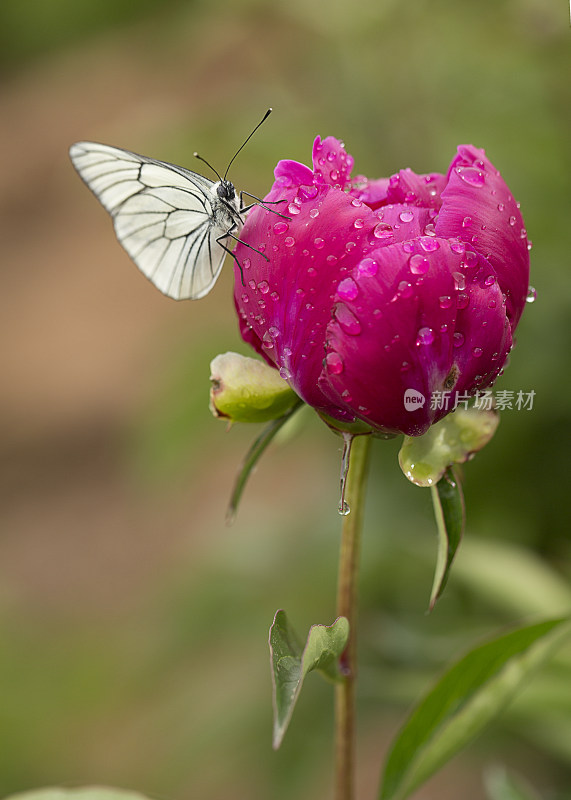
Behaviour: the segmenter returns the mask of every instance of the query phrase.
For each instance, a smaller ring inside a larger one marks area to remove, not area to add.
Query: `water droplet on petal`
[[[378,271],[378,265],[376,261],[371,258],[367,257],[362,259],[358,265],[358,274],[364,276],[368,277],[372,277],[376,275]]]
[[[509,219],[509,225],[513,227],[514,225],[515,227],[516,221],[517,221],[515,216],[510,216]]]
[[[289,215],[293,216],[297,215],[301,212],[300,206],[295,203],[290,203],[287,208],[288,210]]]
[[[319,210],[316,208],[312,208],[309,212],[309,216],[312,218],[316,218],[319,214]]]
[[[441,296],[439,299],[439,305],[441,309],[447,309],[451,307],[453,302],[452,297],[450,296]]]
[[[272,337],[269,332],[270,331],[266,331],[263,336],[262,339],[262,347],[265,349],[272,349],[274,346],[274,342]]]
[[[363,204],[361,200],[357,198],[353,198],[351,202],[351,205],[355,207],[361,207]]]
[[[284,233],[289,229],[289,225],[285,222],[283,221],[279,221],[274,224],[273,229],[275,233],[279,235]]]
[[[458,309],[463,309],[467,307],[469,303],[469,297],[467,293],[458,292],[456,300],[456,304]]]
[[[466,285],[466,279],[463,274],[455,271],[452,275],[454,279],[455,285],[455,289],[461,291],[465,289]]]
[[[464,255],[465,251],[465,246],[464,242],[451,242],[450,244],[450,248],[453,253],[460,255]]]
[[[429,260],[420,254],[415,254],[410,257],[409,262],[409,266],[412,273],[417,275],[421,275],[426,274],[430,267],[430,263]]]
[[[456,168],[456,172],[463,181],[472,186],[477,187],[483,186],[485,182],[485,175],[483,171],[474,167],[464,167],[460,166]]]
[[[342,516],[346,516],[350,514],[350,508],[346,501],[344,501],[338,505],[338,513]]]
[[[331,254],[326,257],[326,262],[331,265],[332,265],[336,264],[338,260],[337,256]]]
[[[505,204],[501,202],[497,204],[497,208],[501,213],[505,208]]]
[[[337,375],[343,372],[344,368],[343,361],[337,352],[331,352],[326,355],[325,360],[326,367],[329,373]]]
[[[490,286],[494,285],[496,279],[494,275],[490,275],[486,277],[484,281],[484,285],[489,287]]]
[[[440,245],[438,241],[433,238],[424,236],[426,237],[421,237],[419,241],[422,248],[425,252],[433,252],[439,249]]]
[[[356,283],[351,277],[347,277],[340,282],[337,289],[337,293],[342,300],[354,300],[357,296],[359,291]]]
[[[414,218],[414,214],[413,212],[409,210],[404,210],[406,211],[402,211],[399,215],[399,219],[404,223],[408,223],[411,222]]]
[[[463,220],[462,223],[462,227],[466,228],[467,227],[472,223],[472,219],[470,216],[466,216]]]
[[[256,282],[252,279],[251,278],[248,282],[248,285],[250,289],[255,290],[256,288]]]
[[[465,338],[464,334],[460,332],[455,332],[453,336],[453,343],[454,347],[458,348],[462,346],[464,344]]]
[[[314,240],[313,244],[316,249],[321,249],[323,248],[325,244],[325,240],[322,238],[318,237]]]
[[[263,294],[267,294],[269,291],[269,285],[267,281],[260,281],[262,282],[258,283],[258,287],[259,291]]]
[[[416,346],[424,346],[432,344],[434,340],[434,334],[433,330],[429,327],[421,327],[417,333]]]
[[[472,351],[473,356],[477,358],[481,357],[483,353],[483,349],[480,347],[474,347]]]
[[[294,237],[289,236],[285,238],[284,243],[286,247],[291,247],[295,245],[295,241]]]
[[[335,307],[334,311],[334,315],[341,328],[348,334],[354,336],[359,335],[361,331],[361,325],[358,319],[348,307],[342,303],[338,303]]]
[[[387,223],[381,222],[374,227],[373,231],[373,235],[378,239],[388,239],[393,235],[393,231],[392,226]]]
[[[534,303],[537,297],[537,293],[536,289],[532,286],[530,286],[526,297],[526,302],[528,303]]]
[[[402,250],[406,253],[414,253],[415,251],[415,245],[413,241],[405,241],[401,243]]]
[[[274,301],[278,301],[280,298],[278,292],[274,291],[270,294],[271,299]]]
[[[279,373],[281,378],[287,381],[288,380],[292,377],[292,374],[288,368],[282,366],[281,368],[280,366]]]
[[[364,227],[364,220],[359,218],[355,220],[353,224],[356,229],[360,229]]]
[[[249,269],[251,265],[251,261],[249,257],[248,259],[247,257],[243,259],[242,264],[242,265],[244,269]]]

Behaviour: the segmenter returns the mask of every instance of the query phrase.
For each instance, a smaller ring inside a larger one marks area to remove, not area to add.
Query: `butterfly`
[[[198,299],[208,294],[218,279],[226,254],[231,253],[243,277],[242,266],[225,242],[228,238],[240,241],[238,234],[244,223],[244,214],[255,205],[259,204],[276,214],[253,195],[242,191],[238,196],[234,185],[225,178],[234,159],[271,112],[270,108],[232,158],[223,178],[198,155],[218,176],[217,182],[182,167],[143,156],[127,150],[93,142],[79,142],[72,145],[69,152],[73,164],[80,176],[111,216],[118,240],[141,271],[163,294],[175,299]],[[243,195],[257,201],[244,207]]]

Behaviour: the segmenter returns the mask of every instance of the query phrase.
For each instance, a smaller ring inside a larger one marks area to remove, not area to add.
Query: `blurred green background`
[[[460,142],[484,147],[519,199],[532,242],[532,278],[539,300],[526,308],[509,368],[496,387],[537,393],[532,411],[506,411],[495,439],[465,470],[468,530],[443,600],[426,616],[437,542],[428,493],[409,484],[397,467],[398,442],[376,443],[372,465],[362,567],[359,798],[375,798],[381,759],[406,710],[453,656],[504,627],[571,608],[567,435],[570,429],[570,43],[569,10],[562,0],[417,0],[239,1],[204,0],[4,0],[0,5],[1,143],[0,450],[0,791],[2,795],[48,784],[101,783],[131,788],[160,798],[278,800],[332,796],[331,688],[315,677],[309,679],[281,752],[272,753],[267,631],[276,608],[285,607],[299,631],[335,618],[339,441],[308,412],[290,440],[271,448],[250,483],[234,526],[224,525],[225,507],[237,467],[257,428],[235,428],[229,433],[208,414],[209,360],[229,348],[244,352],[234,319],[230,268],[210,296],[198,303],[174,304],[143,279],[115,241],[109,220],[72,171],[66,150],[74,140],[91,138],[192,167],[195,149],[221,169],[270,104],[275,112],[234,164],[231,177],[237,186],[264,195],[280,157],[308,161],[315,134],[343,138],[359,173],[381,177],[408,165],[419,172],[445,171]],[[491,730],[417,795],[428,800],[484,798],[482,771],[500,761],[524,775],[544,798],[571,798],[571,656],[563,652]]]

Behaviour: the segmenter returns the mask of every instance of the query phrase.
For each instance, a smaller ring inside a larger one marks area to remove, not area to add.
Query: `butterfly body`
[[[244,222],[241,199],[230,181],[222,179],[215,183],[199,174],[178,166],[139,155],[130,151],[92,142],[79,142],[70,147],[70,157],[80,176],[112,217],[118,240],[142,272],[166,295],[175,299],[197,299],[207,294],[216,281],[229,248],[223,243],[227,237],[235,238]]]

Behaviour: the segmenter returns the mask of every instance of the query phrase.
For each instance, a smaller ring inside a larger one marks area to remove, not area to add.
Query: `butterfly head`
[[[234,185],[230,181],[226,180],[222,180],[215,185],[216,193],[220,200],[228,202],[232,202],[236,197],[236,193]]]

